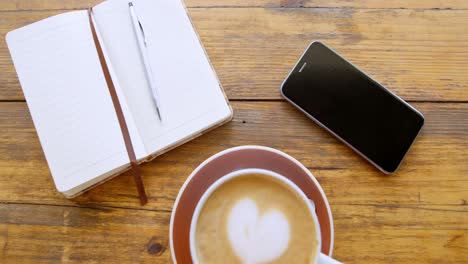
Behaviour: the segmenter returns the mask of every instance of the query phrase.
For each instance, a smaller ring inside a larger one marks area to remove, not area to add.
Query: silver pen
[[[158,117],[161,122],[162,120],[159,107],[160,105],[158,97],[157,88],[153,77],[147,49],[147,40],[141,23],[135,11],[134,5],[132,1],[128,3],[131,18],[135,34],[138,44],[142,61],[143,61],[144,66],[148,83],[151,89],[153,100],[155,104]]]

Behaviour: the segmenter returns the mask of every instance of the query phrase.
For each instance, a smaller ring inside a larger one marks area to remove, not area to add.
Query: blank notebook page
[[[147,49],[154,79],[158,90],[158,95],[161,103],[160,108],[163,122],[159,122],[152,99],[152,94],[148,84],[129,12],[128,0],[108,0],[96,6],[93,10],[98,25],[119,83],[124,93],[142,140],[148,153],[153,153],[175,145],[181,141],[192,137],[214,125],[230,118],[231,110],[221,89],[215,73],[193,28],[182,2],[178,0],[133,0],[136,12],[141,21],[147,40]]]
[[[119,125],[99,61],[89,25],[87,11],[76,11],[49,18],[11,32],[7,36],[7,41],[34,122],[53,177],[58,190],[63,192],[117,168],[129,162]]]

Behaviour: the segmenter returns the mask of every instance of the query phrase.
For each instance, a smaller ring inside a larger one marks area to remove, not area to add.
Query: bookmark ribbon
[[[137,188],[141,205],[147,204],[147,198],[142,180],[135,153],[128,128],[125,119],[117,94],[116,90],[109,71],[96,31],[92,17],[92,9],[88,9],[88,15],[93,38],[96,48],[102,69],[112,100],[119,123],[122,133],[128,155],[130,162],[131,168]]]

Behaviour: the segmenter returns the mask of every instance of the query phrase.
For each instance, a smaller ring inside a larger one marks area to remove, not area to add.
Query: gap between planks
[[[286,102],[286,100],[278,98],[267,98],[263,99],[255,98],[242,98],[244,99],[236,98],[232,98],[234,99],[229,99],[230,102]],[[453,100],[405,100],[406,102],[411,103],[424,103],[445,104],[455,104],[459,103],[461,104],[468,103],[468,101],[464,100],[457,101]],[[26,100],[22,99],[0,99],[0,103],[26,103]]]
[[[399,10],[432,11],[459,11],[468,10],[468,8],[439,8],[435,7],[429,8],[414,8],[398,7],[378,8],[374,7],[370,8],[362,7],[341,7],[319,6],[271,6],[265,5],[267,6],[187,6],[186,9],[325,9],[338,10],[342,9],[353,10]],[[13,9],[0,10],[0,13],[20,12],[24,13],[31,12],[42,12],[65,11],[63,12],[69,11],[84,10],[86,7],[75,8],[41,9],[21,9],[17,10]]]
[[[172,210],[149,209],[141,207],[142,208],[134,207],[126,207],[103,205],[81,205],[73,204],[75,205],[65,204],[37,203],[31,202],[18,202],[0,201],[0,205],[7,205],[30,206],[43,206],[56,207],[75,208],[95,210],[103,211],[118,210],[143,211],[163,213],[171,214]],[[367,204],[345,203],[337,203],[333,205],[337,205],[362,206],[368,207],[385,208],[397,208],[419,210],[431,211],[450,212],[456,212],[461,213],[468,212],[467,210],[460,210],[446,209],[436,208],[418,207],[421,206],[434,206],[438,207],[449,206],[458,206],[463,209],[468,204],[436,204],[438,205],[420,203],[414,204],[377,204],[371,203]]]
[[[0,205],[19,205],[19,206],[23,205],[30,206],[28,205],[37,206],[63,207],[76,208],[88,209],[104,211],[115,210],[115,209],[122,210],[148,211],[152,212],[167,213],[172,213],[172,210],[154,209],[130,207],[117,206],[103,205],[90,205],[84,206],[86,205],[72,204],[55,204],[45,203],[23,202],[16,202],[4,201],[0,201]]]

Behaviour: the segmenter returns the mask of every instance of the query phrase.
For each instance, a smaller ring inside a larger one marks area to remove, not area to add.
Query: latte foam
[[[210,195],[201,210],[195,232],[195,244],[197,257],[200,263],[241,263],[245,264],[276,263],[314,263],[318,244],[316,227],[307,203],[287,185],[274,178],[260,174],[250,174],[234,178],[224,183]]]
[[[259,211],[256,202],[249,198],[244,198],[236,203],[232,209],[228,217],[227,230],[229,240],[236,255],[245,263],[261,263],[273,261],[281,256],[287,248],[290,238],[290,225],[286,216],[280,210],[271,210],[266,212],[262,215],[259,215]]]

